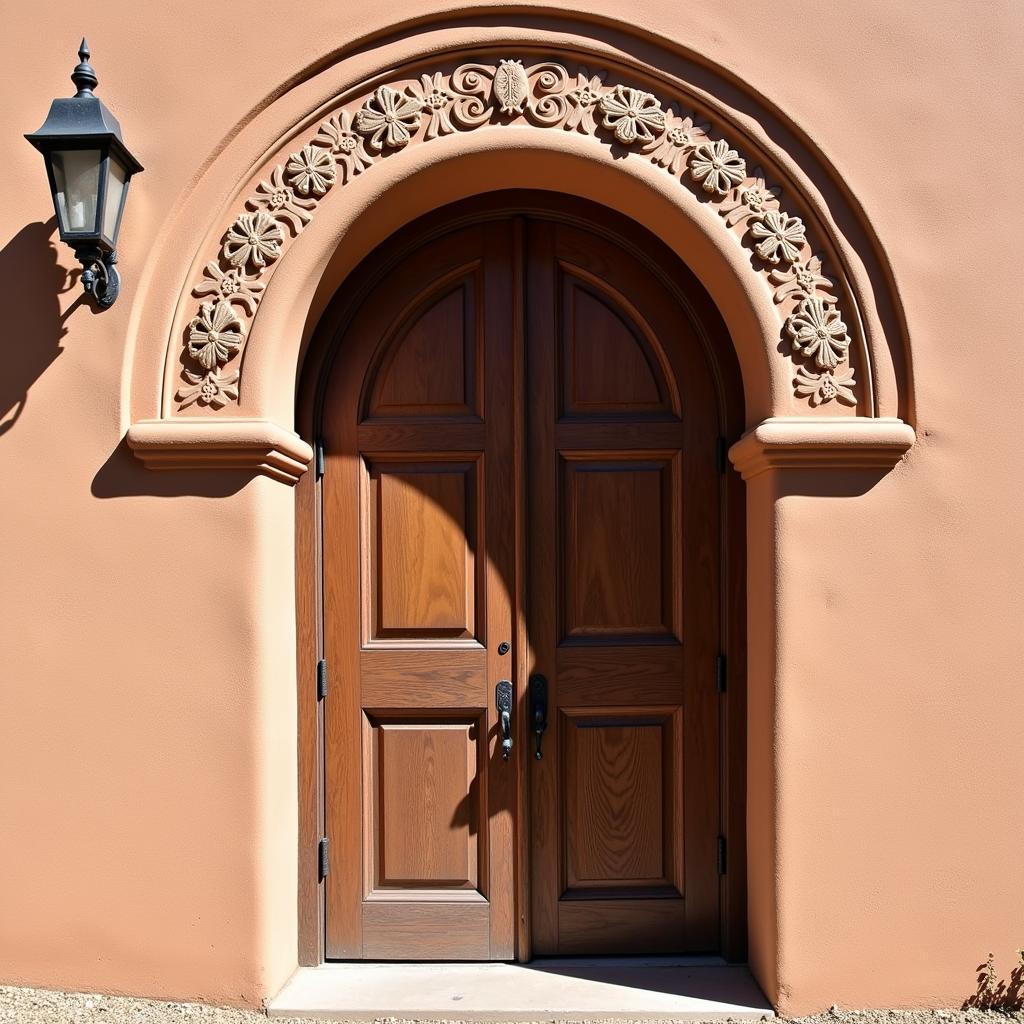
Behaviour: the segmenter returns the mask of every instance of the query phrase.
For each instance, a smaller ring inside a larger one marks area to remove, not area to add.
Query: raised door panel
[[[450,275],[417,299],[415,307],[400,318],[393,337],[382,343],[383,354],[370,388],[368,414],[371,419],[403,418],[407,417],[447,419],[477,415],[480,330],[478,322],[478,295],[481,283],[480,266],[459,269],[453,281]]]
[[[564,837],[564,898],[681,895],[682,876],[678,810],[682,802],[681,758],[677,709],[658,708],[641,715],[630,709],[605,708],[598,712],[562,708],[560,722],[563,738],[563,790],[565,794]]]
[[[567,457],[563,452],[563,637],[576,641],[675,636],[676,632],[678,541],[672,527],[676,482],[672,455],[652,458],[637,456],[613,460],[601,457]]]
[[[475,553],[478,535],[476,462],[425,461],[421,463],[374,461],[367,466],[368,536],[363,559],[368,577],[366,592],[371,598],[367,636],[372,640],[463,639],[475,637],[478,581]]]
[[[476,717],[436,718],[387,717],[367,715],[367,792],[372,794],[371,820],[366,833],[372,838],[372,851],[367,860],[369,897],[410,899],[416,891],[438,897],[438,889],[469,894],[478,891],[481,875],[479,834],[482,817],[480,777],[482,762],[479,721]]]
[[[635,311],[605,283],[598,281],[580,269],[561,265],[563,319],[559,351],[562,415],[572,417],[643,416],[653,414],[671,414],[673,410],[665,375],[657,355],[658,342]]]

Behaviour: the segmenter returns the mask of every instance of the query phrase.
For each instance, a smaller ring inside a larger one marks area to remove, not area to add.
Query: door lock
[[[512,747],[512,728],[511,723],[513,696],[512,683],[508,680],[500,680],[496,686],[495,697],[501,735],[502,756],[505,761],[509,760]]]
[[[548,723],[548,683],[545,676],[538,674],[530,676],[528,685],[529,695],[531,727],[536,739],[535,760],[541,760],[543,756],[542,751],[542,739]]]

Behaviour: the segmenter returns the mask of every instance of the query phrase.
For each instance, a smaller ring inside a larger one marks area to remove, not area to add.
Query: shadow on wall
[[[161,472],[147,469],[135,456],[124,438],[93,477],[91,492],[96,498],[114,498],[134,496],[145,496],[170,498],[188,496],[220,498],[235,494],[254,479],[256,474],[250,469],[180,470]]]
[[[977,990],[962,1004],[962,1010],[975,1009],[1008,1012],[1018,1011],[1024,1008],[1024,950],[1018,950],[1019,961],[1007,979],[999,979],[995,965],[994,953],[989,953],[986,961],[977,967]]]
[[[78,286],[81,270],[68,271],[59,263],[55,238],[56,218],[24,226],[0,251],[0,278],[4,283],[6,294],[14,299],[5,309],[5,329],[0,334],[0,356],[4,369],[0,377],[0,437],[12,428],[23,412],[30,388],[63,351],[61,341],[68,330],[65,325],[68,318],[85,300],[84,293],[62,315],[59,296]]]

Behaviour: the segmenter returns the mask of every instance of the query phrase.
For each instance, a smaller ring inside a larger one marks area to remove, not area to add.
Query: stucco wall
[[[105,4],[88,10],[63,2],[22,8],[6,25],[7,94],[3,117],[8,188],[0,208],[0,272],[7,299],[0,339],[0,471],[2,478],[0,669],[0,981],[256,1003],[276,990],[295,966],[295,740],[292,491],[280,483],[225,474],[154,475],[134,460],[121,440],[131,419],[129,388],[140,284],[154,269],[148,253],[200,170],[243,117],[282,84],[352,40],[425,13],[421,3],[304,6],[300,15],[261,0],[241,6]],[[1010,178],[1022,154],[1019,116],[1024,15],[1011,4],[929,3],[906,12],[883,1],[849,0],[793,15],[744,0],[705,5],[567,0],[561,8],[633,24],[703,54],[779,105],[833,161],[871,220],[890,259],[910,330],[918,442],[904,463],[864,493],[794,496],[785,474],[774,482],[779,499],[776,536],[752,528],[752,564],[771,562],[777,575],[776,692],[751,697],[751,714],[777,714],[775,906],[755,905],[761,981],[782,1008],[958,1003],[973,990],[974,967],[991,948],[1006,966],[1024,939],[1024,766],[1020,754],[1023,534],[1018,507],[1017,383],[1022,377],[1020,243],[1024,214]],[[121,245],[125,292],[115,308],[98,315],[80,301],[71,253],[57,242],[40,158],[19,136],[38,127],[53,96],[70,94],[68,76],[81,32],[88,33],[103,96],[147,169],[132,188]],[[509,24],[526,15],[502,3]]]

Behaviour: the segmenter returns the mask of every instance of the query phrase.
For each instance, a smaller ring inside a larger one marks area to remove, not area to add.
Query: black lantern
[[[79,51],[80,62],[70,76],[78,91],[74,97],[53,100],[45,124],[36,132],[24,137],[44,155],[61,240],[73,247],[83,267],[82,286],[103,307],[110,307],[118,296],[120,280],[116,267],[116,244],[131,177],[144,169],[123,144],[119,123],[93,92],[99,82],[89,62],[90,51],[84,38]]]

